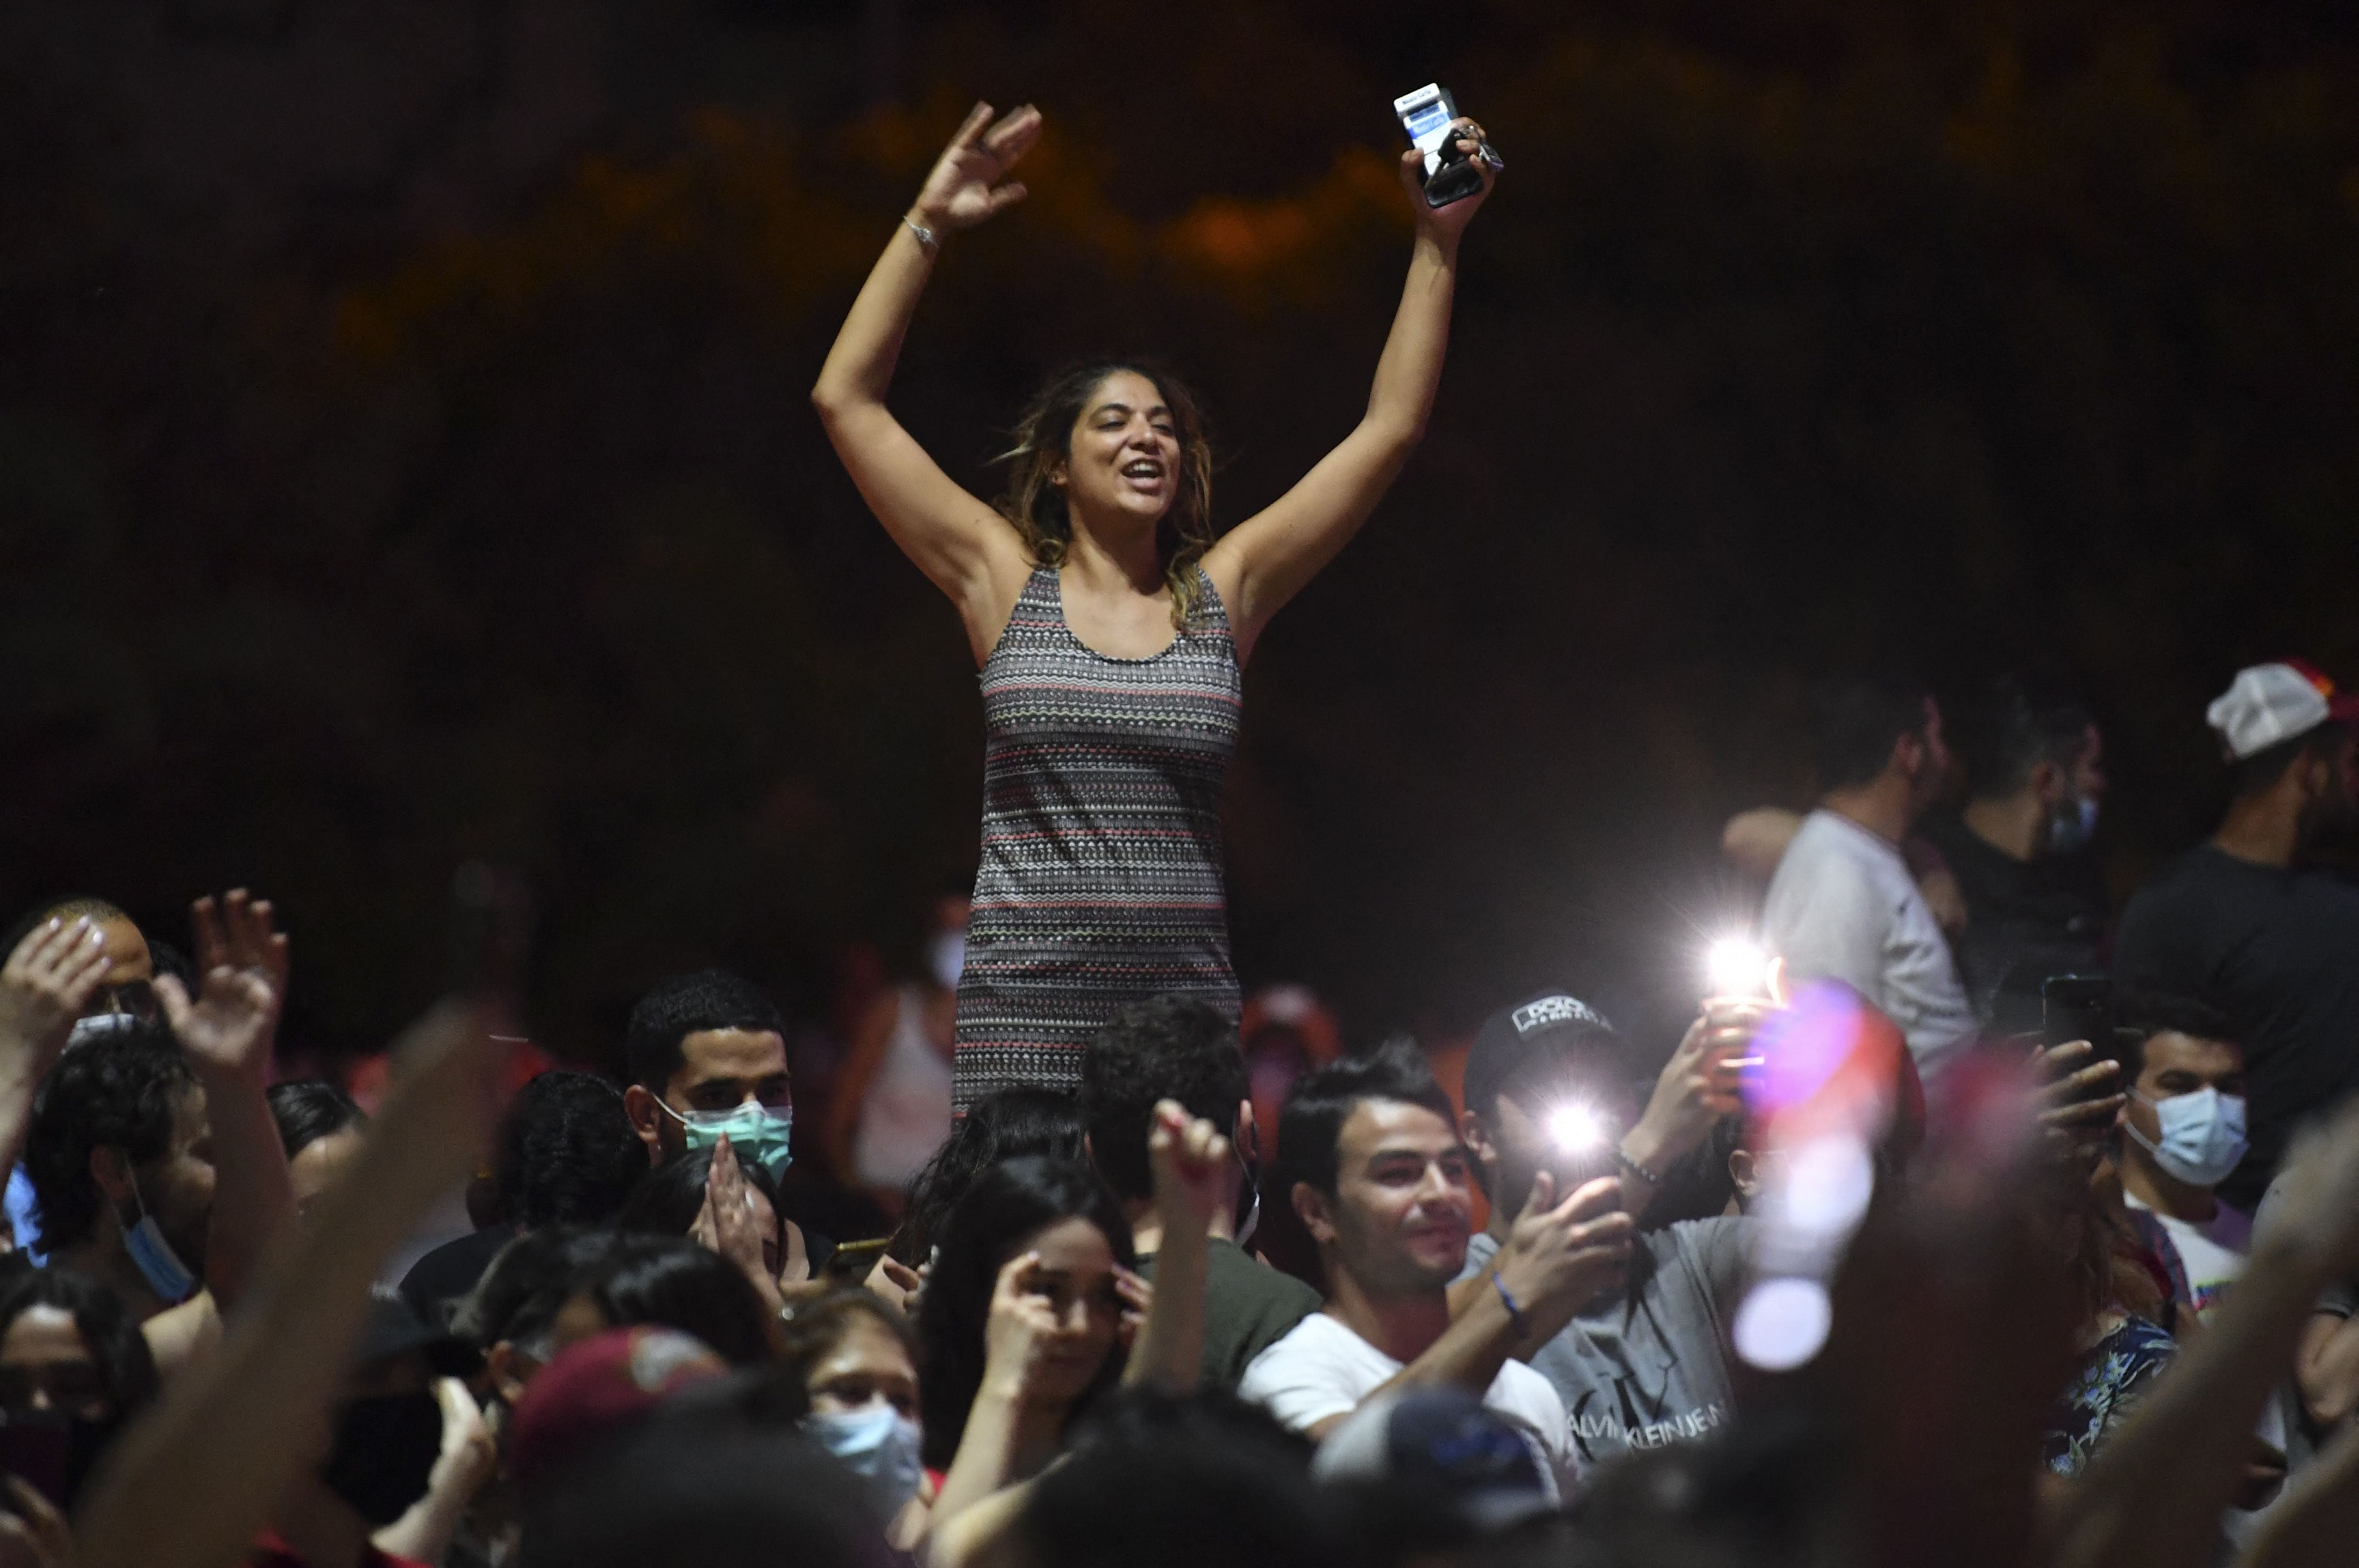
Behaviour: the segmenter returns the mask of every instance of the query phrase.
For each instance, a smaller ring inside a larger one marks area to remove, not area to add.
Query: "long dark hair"
[[[941,1468],[953,1458],[984,1376],[987,1318],[998,1272],[1027,1239],[1066,1218],[1085,1218],[1103,1234],[1117,1263],[1129,1268],[1136,1262],[1130,1230],[1115,1197],[1093,1171],[1078,1162],[1035,1157],[998,1163],[981,1173],[953,1211],[921,1301],[917,1326],[920,1348],[920,1397],[927,1463]],[[1122,1376],[1122,1357],[1110,1353],[1094,1383],[1068,1416],[1077,1415]]]
[[[926,1262],[931,1248],[941,1240],[950,1215],[978,1175],[995,1164],[1023,1156],[1044,1155],[1076,1163],[1086,1163],[1087,1127],[1074,1098],[1048,1088],[1016,1087],[998,1090],[977,1100],[909,1184],[907,1206],[891,1250],[896,1258],[914,1267]]]
[[[117,1423],[135,1415],[157,1396],[160,1387],[158,1368],[139,1325],[114,1292],[93,1279],[68,1268],[54,1267],[31,1271],[0,1290],[0,1338],[26,1311],[45,1306],[69,1314],[99,1371]]]
[[[1184,630],[1201,623],[1205,606],[1196,565],[1217,536],[1209,511],[1213,460],[1198,401],[1185,384],[1167,372],[1138,360],[1104,359],[1071,366],[1056,374],[1027,405],[1013,428],[1014,445],[1000,460],[1010,464],[1009,482],[995,506],[1018,531],[1037,564],[1052,568],[1062,564],[1071,538],[1071,523],[1064,494],[1050,480],[1057,464],[1070,460],[1071,433],[1099,385],[1110,375],[1128,371],[1152,382],[1171,414],[1180,447],[1177,494],[1158,527],[1158,544],[1172,598],[1174,625]]]

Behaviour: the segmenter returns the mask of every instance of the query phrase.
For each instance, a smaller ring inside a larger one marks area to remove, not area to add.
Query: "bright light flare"
[[[1560,1151],[1571,1153],[1593,1150],[1603,1142],[1606,1130],[1594,1108],[1584,1105],[1566,1105],[1551,1112],[1547,1120],[1547,1131],[1551,1141]]]
[[[1712,995],[1724,997],[1756,997],[1770,995],[1770,957],[1759,944],[1743,936],[1729,936],[1714,941],[1707,951],[1705,964],[1706,979]]]
[[[1745,1361],[1766,1371],[1781,1372],[1799,1368],[1814,1358],[1826,1343],[1832,1325],[1832,1303],[1826,1288],[1816,1279],[1787,1277],[1764,1280],[1753,1287],[1741,1305],[1731,1326],[1732,1346]]]

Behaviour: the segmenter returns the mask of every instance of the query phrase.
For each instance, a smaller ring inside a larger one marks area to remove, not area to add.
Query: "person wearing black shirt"
[[[2246,668],[2207,714],[2231,763],[2231,804],[2214,838],[2180,857],[2133,897],[2124,915],[2116,948],[2115,971],[2130,984],[2196,994],[2223,1011],[2241,1030],[2246,1052],[2249,1152],[2218,1191],[2223,1199],[2248,1213],[2259,1201],[2297,1124],[2359,1087],[2359,888],[2325,871],[2300,864],[2321,838],[2359,819],[2353,791],[2358,700],[2335,697],[2332,683],[2308,667],[2284,662]]]
[[[1971,794],[1962,814],[1933,814],[1917,830],[1935,848],[1956,882],[1966,912],[1965,925],[1952,935],[1952,951],[1976,1014],[1993,1033],[2017,1033],[2039,1027],[2041,981],[2051,976],[2097,969],[2107,905],[2104,885],[2086,847],[2105,790],[2102,737],[2088,710],[2077,702],[2010,677],[1996,683],[1971,716],[1962,736]]]

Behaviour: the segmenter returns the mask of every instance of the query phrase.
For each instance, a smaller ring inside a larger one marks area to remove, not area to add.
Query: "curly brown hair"
[[[1183,631],[1201,624],[1206,603],[1197,564],[1218,535],[1209,512],[1213,460],[1199,403],[1188,387],[1170,373],[1139,359],[1108,359],[1076,364],[1058,373],[1027,404],[1012,429],[1014,446],[998,460],[1011,464],[1008,484],[995,505],[1018,532],[1038,565],[1053,568],[1062,564],[1071,538],[1071,525],[1063,492],[1050,480],[1056,467],[1070,459],[1071,434],[1098,387],[1111,375],[1127,371],[1151,382],[1171,413],[1180,446],[1179,491],[1158,526],[1158,544],[1172,600],[1174,626]]]

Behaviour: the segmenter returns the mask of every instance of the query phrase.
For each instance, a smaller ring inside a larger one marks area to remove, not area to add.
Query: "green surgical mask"
[[[791,1106],[774,1110],[751,1100],[728,1110],[677,1112],[658,1098],[656,1103],[682,1125],[685,1149],[692,1152],[712,1150],[725,1134],[739,1161],[761,1165],[774,1179],[780,1178],[790,1164]]]

